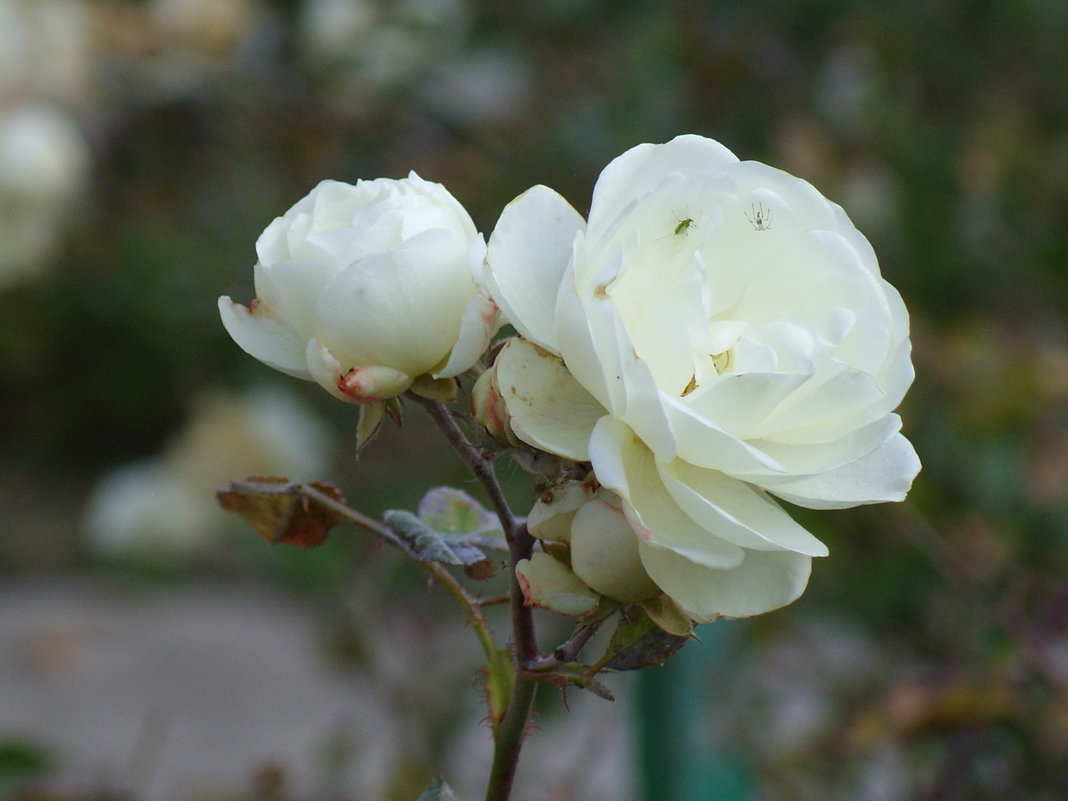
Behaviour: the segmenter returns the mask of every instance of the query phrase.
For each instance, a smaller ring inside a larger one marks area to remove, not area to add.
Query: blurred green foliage
[[[175,87],[144,64],[178,43],[130,41],[129,22],[149,4],[114,1],[95,6],[94,96],[72,105],[93,145],[93,179],[47,276],[0,292],[0,486],[8,517],[0,563],[9,573],[83,565],[77,518],[91,483],[103,469],[157,452],[203,388],[250,386],[269,372],[235,348],[217,320],[215,297],[250,298],[254,238],[322,178],[399,177],[411,169],[450,188],[488,234],[503,204],[536,182],[553,186],[584,211],[597,173],[608,160],[634,144],[692,131],[717,138],[743,158],[760,159],[804,177],[845,207],[876,248],[886,277],[900,289],[913,315],[917,380],[901,414],[925,466],[908,505],[798,516],[830,544],[832,557],[817,564],[809,592],[794,608],[752,623],[759,643],[830,610],[861,627],[885,659],[882,672],[853,697],[836,699],[837,740],[806,746],[790,769],[811,774],[800,786],[781,779],[784,754],[752,744],[769,799],[861,797],[839,763],[899,745],[905,798],[1050,799],[1068,797],[1068,673],[1068,331],[1068,47],[1068,4],[1054,0],[816,0],[728,3],[679,0],[513,2],[478,0],[455,4],[462,22],[412,31],[437,42],[425,58],[394,81],[372,81],[358,62],[312,57],[302,36],[305,2],[263,4],[226,47],[211,46],[198,72]],[[350,444],[334,479],[368,512],[413,505],[421,488],[457,475],[449,460],[426,461],[418,426],[384,433],[365,459],[375,466],[352,465]],[[352,440],[352,413],[310,385],[294,389],[336,428],[339,443]],[[48,551],[16,544],[54,531]]]

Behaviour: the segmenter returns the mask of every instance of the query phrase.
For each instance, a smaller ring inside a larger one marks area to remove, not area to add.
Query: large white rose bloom
[[[722,145],[700,136],[682,136],[662,145],[639,145],[608,164],[596,183],[588,223],[557,193],[539,185],[508,205],[490,239],[486,261],[491,294],[522,337],[510,341],[497,358],[496,377],[514,435],[536,448],[592,464],[599,483],[618,494],[638,540],[641,561],[652,580],[696,620],[756,615],[791,602],[804,591],[813,557],[827,554],[826,547],[790,517],[769,495],[820,510],[903,499],[920,465],[893,412],[913,379],[907,312],[897,292],[881,278],[874,252],[843,211],[804,181],[761,163],[740,161]]]
[[[423,180],[413,172],[405,180],[379,179],[350,184],[325,180],[285,214],[271,223],[255,244],[259,260],[253,269],[257,299],[247,308],[223,296],[218,303],[225,328],[240,347],[267,365],[299,378],[315,381],[340,400],[372,404],[402,393],[420,378],[451,378],[469,369],[482,354],[498,325],[496,308],[476,279],[472,266],[480,265],[485,246],[468,213],[442,185]]]

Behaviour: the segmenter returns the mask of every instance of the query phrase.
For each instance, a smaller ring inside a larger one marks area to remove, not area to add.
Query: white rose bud
[[[570,554],[572,571],[590,587],[606,597],[625,603],[644,601],[660,594],[661,590],[652,580],[643,566],[639,552],[639,541],[625,517],[619,499],[601,489],[594,498],[585,504],[576,512],[572,521]]]
[[[488,244],[486,280],[504,315],[522,336],[508,342],[497,357],[497,379],[514,434],[531,446],[581,462],[590,461],[600,484],[620,495],[641,563],[655,583],[696,620],[755,615],[792,602],[806,587],[812,557],[826,555],[826,547],[789,516],[770,495],[810,508],[839,508],[904,498],[920,465],[893,412],[913,380],[906,310],[897,292],[881,277],[873,249],[843,211],[802,180],[758,162],[741,162],[722,145],[699,136],[683,136],[663,145],[639,145],[610,163],[596,183],[588,223],[558,194],[543,186],[531,189],[506,207]]]
[[[623,512],[618,496],[598,486],[592,481],[570,481],[553,488],[549,498],[538,500],[527,519],[528,529],[537,539],[569,545],[570,571],[587,586],[604,596],[625,603],[643,601],[660,594],[660,589],[649,577],[640,560],[637,539]]]
[[[223,296],[218,302],[224,326],[240,347],[263,363],[295,377],[316,381],[338,399],[356,403],[378,403],[412,388],[429,396],[448,393],[438,385],[470,368],[484,352],[499,323],[496,308],[472,273],[482,262],[484,244],[467,212],[441,185],[425,181],[413,172],[405,180],[379,179],[351,184],[325,180],[263,232],[256,244],[258,262],[254,268],[256,298],[247,308]]]
[[[569,544],[571,540],[571,525],[575,515],[582,506],[593,498],[596,486],[589,482],[570,481],[554,488],[536,502],[527,518],[528,529],[534,537],[547,541]]]

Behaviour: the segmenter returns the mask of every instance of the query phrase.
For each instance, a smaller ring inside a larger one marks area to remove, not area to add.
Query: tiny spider
[[[751,205],[752,216],[745,214],[746,219],[753,227],[757,231],[764,231],[770,229],[772,220],[772,212],[769,208],[764,207],[762,203]]]

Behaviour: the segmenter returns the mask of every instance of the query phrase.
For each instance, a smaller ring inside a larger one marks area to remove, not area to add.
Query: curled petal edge
[[[269,306],[255,299],[247,307],[233,301],[227,295],[218,298],[218,306],[223,325],[237,345],[254,358],[279,371],[304,380],[313,380],[305,360],[305,345],[289,327],[275,316]]]

